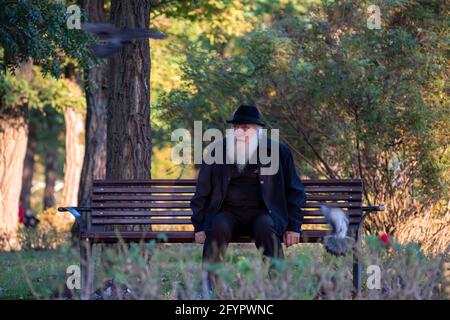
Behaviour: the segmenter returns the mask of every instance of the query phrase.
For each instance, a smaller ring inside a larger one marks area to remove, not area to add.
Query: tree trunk
[[[17,240],[18,216],[18,212],[20,196],[22,185],[22,178],[24,161],[26,153],[28,134],[28,105],[25,104],[17,106],[1,106],[0,119],[0,225],[0,249],[4,250],[19,249],[20,246]],[[32,59],[20,65],[16,72],[16,77],[22,77],[28,81],[32,80]]]
[[[45,178],[44,201],[44,209],[50,208],[55,206],[56,201],[55,200],[55,187],[57,176],[57,171],[56,167],[57,163],[57,150],[50,146],[47,151],[46,155],[45,164]],[[55,126],[50,128],[51,132],[56,132]]]
[[[61,202],[60,200],[61,206],[77,206],[78,198],[78,191],[83,163],[84,139],[84,121],[82,113],[72,108],[67,108],[64,113],[65,124],[66,128],[65,144],[66,148],[66,152],[64,170],[64,184]]]
[[[85,152],[78,196],[78,202],[79,206],[89,206],[91,201],[92,188],[94,179],[101,179],[105,178],[106,172],[106,125],[107,121],[106,114],[107,101],[108,103],[106,76],[107,68],[107,64],[101,64],[93,67],[85,72],[87,80],[86,91],[86,97],[87,107],[85,131]],[[106,22],[106,17],[103,6],[103,0],[83,0],[81,5],[90,22],[95,23],[102,23]]]
[[[31,208],[31,194],[32,182],[34,170],[34,156],[36,152],[37,143],[36,128],[35,124],[31,123],[29,125],[28,140],[25,159],[24,164],[22,182],[22,187],[20,200],[23,209],[25,213]]]
[[[144,40],[134,40],[126,46],[109,60],[109,88],[107,122],[107,162],[106,175],[108,179],[149,179],[151,170],[151,142],[150,119],[150,52],[149,39]],[[149,28],[150,6],[150,0],[121,1],[113,0],[111,7],[111,23],[118,27]]]

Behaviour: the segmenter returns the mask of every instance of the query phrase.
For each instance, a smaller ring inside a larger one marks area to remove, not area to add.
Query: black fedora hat
[[[265,124],[261,121],[260,116],[260,114],[258,110],[255,106],[249,105],[240,105],[235,112],[233,116],[233,119],[229,120],[226,120],[227,123],[238,124],[256,124],[261,126],[265,126]]]

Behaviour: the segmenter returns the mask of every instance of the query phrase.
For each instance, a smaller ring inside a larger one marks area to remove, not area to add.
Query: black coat
[[[279,169],[274,175],[259,175],[261,186],[262,197],[275,223],[275,227],[280,238],[286,230],[300,232],[303,219],[304,213],[300,208],[306,204],[306,195],[304,190],[304,186],[297,174],[290,149],[282,143],[278,143],[274,145],[279,147]],[[221,209],[222,203],[225,197],[227,188],[231,175],[231,164],[207,164],[203,162],[200,168],[197,183],[196,191],[191,201],[191,208],[193,212],[191,219],[194,226],[194,231],[196,232],[209,230],[214,215]],[[267,143],[269,155],[271,151],[271,141],[269,138]],[[258,173],[262,165],[258,160]],[[223,143],[224,147],[224,158],[225,156],[225,143]]]

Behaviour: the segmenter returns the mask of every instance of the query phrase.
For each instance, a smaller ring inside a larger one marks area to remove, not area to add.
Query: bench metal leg
[[[362,288],[362,267],[360,259],[361,247],[361,223],[359,226],[353,229],[353,233],[355,241],[355,246],[353,252],[353,298],[360,297]]]
[[[357,228],[354,228],[355,246],[353,257],[353,277],[354,293],[354,297],[360,297],[362,288],[362,267],[361,262],[359,258],[359,254],[362,253],[361,242],[361,236],[364,224],[366,218],[371,212],[380,211],[384,211],[384,206],[369,206],[362,208],[364,212],[358,225]]]
[[[354,297],[359,297],[361,293],[362,285],[362,270],[361,264],[359,260],[358,254],[355,251],[353,254],[353,281]]]
[[[85,239],[81,239],[80,244],[80,261],[81,283],[81,300],[88,300],[93,292],[94,268],[93,246],[93,242],[87,238]]]

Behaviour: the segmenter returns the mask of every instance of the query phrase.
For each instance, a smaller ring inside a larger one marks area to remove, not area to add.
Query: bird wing
[[[126,41],[134,39],[144,39],[148,38],[157,39],[163,39],[167,38],[167,35],[161,33],[155,30],[149,29],[140,28],[132,29],[126,28],[122,30],[121,30],[119,34],[120,38],[124,41]]]
[[[81,25],[81,29],[92,33],[96,35],[102,39],[106,39],[111,37],[119,33],[120,29],[111,24],[105,23],[82,23]]]

